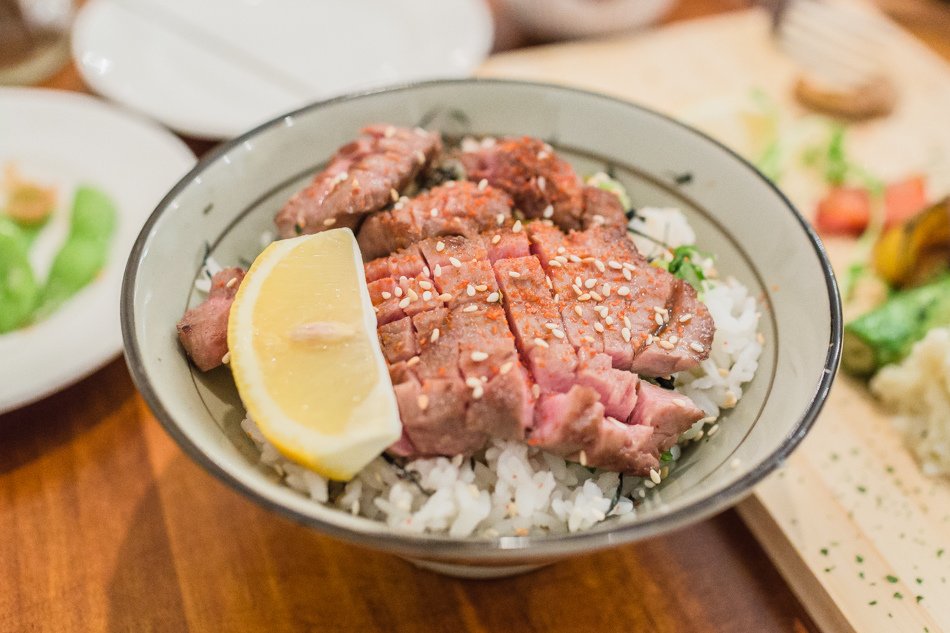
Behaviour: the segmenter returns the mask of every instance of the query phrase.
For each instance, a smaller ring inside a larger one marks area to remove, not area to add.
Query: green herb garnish
[[[898,582],[899,581],[898,577],[889,574],[885,577],[888,582],[893,584]]]
[[[672,250],[673,257],[666,267],[669,272],[690,284],[698,292],[702,291],[701,282],[707,278],[701,267],[693,261],[703,255],[693,246],[687,245],[677,247]]]

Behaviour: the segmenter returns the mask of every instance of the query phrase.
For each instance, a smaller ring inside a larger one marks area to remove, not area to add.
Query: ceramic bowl
[[[255,502],[335,537],[408,558],[443,572],[482,577],[517,572],[564,557],[598,550],[661,534],[716,513],[737,502],[796,447],[810,428],[828,393],[839,357],[841,336],[840,304],[833,275],[818,238],[779,190],[741,158],[704,135],[662,115],[609,97],[556,86],[496,80],[466,80],[423,83],[320,102],[264,124],[213,151],[165,197],[141,232],[126,269],[121,310],[127,360],[136,383],[157,418],[196,462]],[[742,281],[761,302],[761,331],[766,339],[759,369],[739,405],[726,414],[716,434],[686,451],[676,470],[654,492],[657,502],[639,510],[634,521],[569,535],[458,539],[396,532],[382,524],[317,504],[280,483],[272,471],[258,464],[256,448],[240,429],[243,409],[226,367],[204,375],[191,368],[177,342],[174,326],[186,308],[200,301],[193,284],[208,252],[220,263],[250,262],[261,249],[261,234],[272,230],[274,213],[340,146],[353,138],[364,124],[380,121],[438,129],[449,135],[529,135],[546,139],[583,174],[610,167],[627,188],[635,206],[678,206],[688,215],[702,249],[717,254],[717,269]]]

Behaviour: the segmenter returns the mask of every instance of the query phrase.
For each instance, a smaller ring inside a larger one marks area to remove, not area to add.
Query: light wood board
[[[762,483],[738,509],[820,626],[827,631],[950,632],[950,479],[934,480],[922,474],[887,417],[858,382],[839,376],[824,410],[810,435],[783,468]],[[520,78],[572,85],[625,98],[696,123],[747,154],[753,146],[729,112],[753,108],[752,92],[762,91],[779,107],[788,156],[780,184],[806,216],[810,216],[825,187],[795,153],[828,129],[826,123],[807,116],[790,96],[797,69],[770,41],[767,17],[756,9],[674,25],[651,32],[596,41],[542,47],[492,57],[479,72],[481,76]],[[932,197],[950,191],[950,67],[914,38],[894,27],[886,54],[902,95],[898,110],[886,119],[853,127],[849,134],[849,152],[870,171],[888,179],[924,171]],[[854,241],[831,238],[825,242],[837,271],[844,271],[854,256]]]

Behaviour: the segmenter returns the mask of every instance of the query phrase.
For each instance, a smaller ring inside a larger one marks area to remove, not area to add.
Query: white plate
[[[111,245],[108,262],[100,276],[46,320],[27,328],[0,335],[0,413],[39,399],[92,373],[122,350],[119,316],[119,297],[124,266],[140,228],[167,191],[195,164],[193,153],[180,140],[153,123],[117,109],[91,97],[73,93],[35,89],[0,89],[0,167],[14,161],[23,177],[57,187],[57,212],[36,242],[31,254],[35,270],[42,278],[67,231],[73,195],[78,184],[90,184],[107,193],[118,208],[118,223]]]
[[[90,0],[79,13],[73,31],[73,56],[83,77],[99,93],[146,114],[187,135],[210,138],[231,137],[269,119],[313,101],[361,89],[414,80],[468,76],[491,50],[492,20],[483,0],[205,0]]]

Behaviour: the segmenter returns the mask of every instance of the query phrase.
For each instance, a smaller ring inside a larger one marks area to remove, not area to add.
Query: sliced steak
[[[457,235],[473,237],[498,225],[510,224],[511,212],[511,198],[501,190],[490,187],[482,187],[467,181],[452,181],[410,199],[402,198],[391,209],[378,212],[368,217],[360,229],[358,240],[365,261],[386,255],[428,237]]]
[[[528,218],[548,218],[565,230],[582,228],[584,211],[582,185],[572,166],[555,154],[550,146],[538,139],[524,137],[503,139],[490,146],[481,145],[477,151],[461,153],[461,160],[466,169],[468,179],[475,182],[486,180],[489,185],[502,189],[511,195],[516,208]]]
[[[704,412],[695,405],[688,397],[675,391],[667,390],[646,382],[641,382],[636,406],[631,417],[631,424],[651,427],[654,431],[652,437],[653,455],[658,456],[676,443],[677,438],[693,424],[704,417]]]
[[[355,228],[365,214],[381,209],[399,197],[399,194],[442,149],[441,135],[420,130],[373,124],[363,129],[357,140],[339,149],[326,168],[315,176],[310,185],[293,196],[274,218],[281,238],[314,233],[333,227]]]
[[[207,298],[203,303],[187,311],[177,325],[178,336],[182,346],[193,363],[202,371],[208,371],[222,364],[222,360],[228,350],[227,343],[227,327],[230,309],[239,286],[245,274],[242,268],[226,268],[213,275],[211,289]]]
[[[592,186],[585,186],[582,191],[584,212],[582,219],[582,228],[590,228],[600,226],[625,231],[628,220],[624,209],[617,195],[608,191]]]

